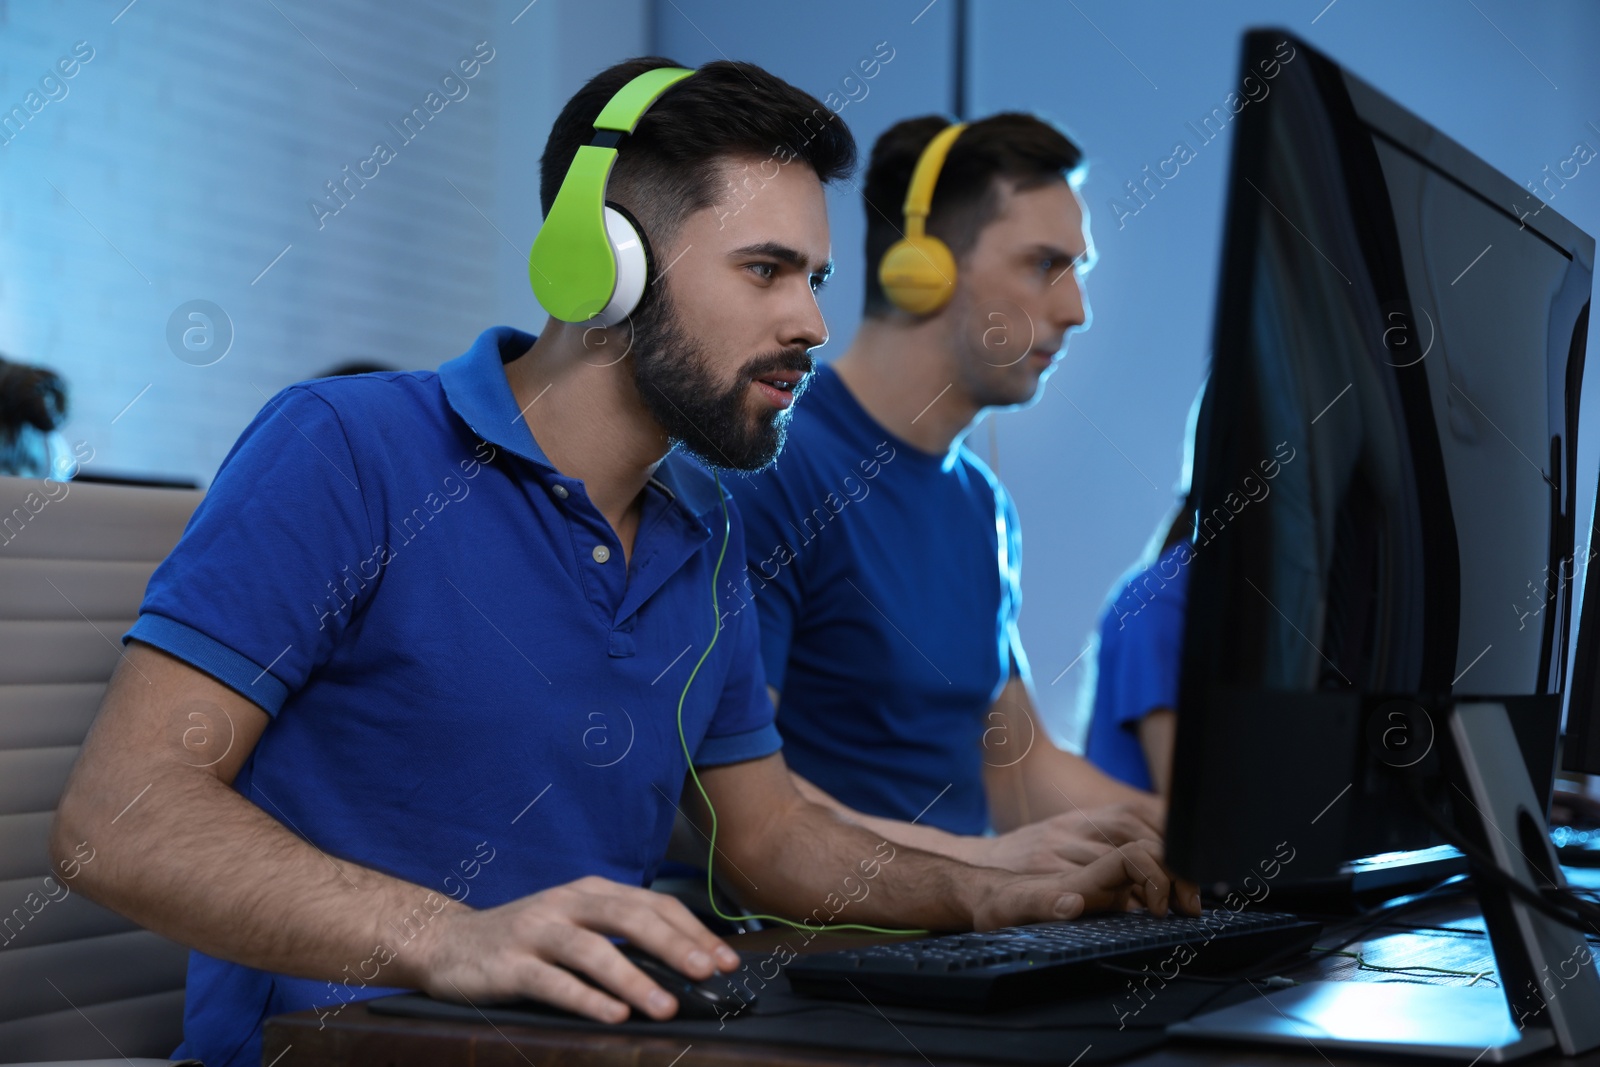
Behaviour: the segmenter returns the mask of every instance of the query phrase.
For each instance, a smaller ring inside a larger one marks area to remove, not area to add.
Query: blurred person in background
[[[24,477],[68,479],[74,467],[70,449],[58,428],[65,420],[68,403],[67,387],[63,379],[53,371],[0,357],[0,474]]]
[[[1021,545],[1018,512],[1000,479],[962,442],[985,416],[1034,404],[1074,333],[1090,321],[1081,276],[1094,261],[1086,210],[1075,188],[1084,174],[1082,151],[1065,134],[1032,114],[1002,113],[959,126],[935,115],[901,121],[875,144],[864,183],[867,263],[862,326],[845,353],[820,369],[792,418],[790,445],[772,468],[728,484],[745,518],[749,593],[760,616],[763,660],[789,767],[803,793],[897,842],[1018,871],[1071,868],[1130,840],[1160,840],[1165,813],[1157,797],[1110,777],[1080,756],[1054,744],[1038,713],[1019,630]],[[880,279],[880,265],[913,229],[908,194],[918,173],[919,200],[933,177],[925,233],[943,242],[954,262],[935,254],[930,282],[947,289],[938,306],[907,308]]]
[[[1161,521],[1139,561],[1119,578],[1103,608],[1085,660],[1089,666],[1080,693],[1080,706],[1090,709],[1085,756],[1107,774],[1128,785],[1168,797],[1176,723],[1176,708],[1187,597],[1188,563],[1192,557],[1192,519],[1187,504],[1180,504]]]
[[[1104,772],[1133,787],[1169,797],[1176,728],[1176,710],[1186,614],[1189,563],[1194,556],[1193,505],[1190,495],[1196,424],[1204,395],[1203,384],[1189,409],[1178,503],[1162,518],[1136,564],[1118,578],[1106,600],[1084,659],[1088,667],[1079,690],[1079,709],[1089,718],[1085,756]]]
[[[356,359],[340,363],[316,375],[317,378],[338,377],[372,373],[378,373],[395,371],[399,368],[374,361],[362,359]]]

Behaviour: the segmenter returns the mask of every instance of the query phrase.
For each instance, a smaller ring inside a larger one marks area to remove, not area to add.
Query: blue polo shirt
[[[989,469],[964,446],[944,456],[925,453],[891,434],[863,408],[833,369],[823,365],[792,412],[787,444],[773,467],[750,478],[728,481],[746,523],[746,586],[760,615],[762,655],[769,683],[782,693],[777,715],[787,766],[850,807],[867,814],[921,822],[961,834],[982,834],[990,822],[981,765],[1009,760],[1027,741],[1000,737],[987,714],[1013,670],[1028,670],[1016,626],[1020,602],[1020,528],[1010,496]]]
[[[1154,566],[1136,568],[1122,577],[1103,609],[1098,626],[1093,685],[1094,698],[1084,756],[1108,774],[1138,789],[1154,789],[1137,728],[1143,718],[1157,708],[1176,708],[1187,597],[1188,563],[1194,553],[1191,545],[1181,541],[1161,554]]]
[[[491,907],[588,874],[647,885],[664,853],[687,769],[675,719],[679,693],[722,619],[722,631],[683,705],[683,731],[698,766],[764,757],[780,748],[759,658],[756,618],[729,592],[712,611],[713,570],[723,539],[722,507],[709,474],[676,453],[663,460],[647,487],[631,560],[583,486],[551,465],[520,414],[501,364],[527,352],[535,337],[497,326],[437,372],[380,373],[299,383],[277,394],[239,437],[175,549],[154,572],[136,623],[125,635],[164,649],[233,688],[273,717],[234,783],[237,791],[326,854],[376,869],[474,907]],[[189,964],[184,1043],[173,1056],[202,1058],[209,1067],[259,1063],[265,1017],[385,994],[382,953],[376,950],[335,983],[268,973],[193,951]],[[388,921],[382,947],[399,954],[434,913],[428,906]],[[728,559],[743,559],[743,536],[734,511]]]

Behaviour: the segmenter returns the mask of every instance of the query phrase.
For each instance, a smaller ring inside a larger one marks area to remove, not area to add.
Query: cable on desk
[[[1326,954],[1346,957],[1356,960],[1358,969],[1381,973],[1402,974],[1419,978],[1427,977],[1414,972],[1424,972],[1445,976],[1468,977],[1473,979],[1469,987],[1483,981],[1498,988],[1500,984],[1494,979],[1489,977],[1494,968],[1478,971],[1422,965],[1390,966],[1372,963],[1365,958],[1364,952],[1352,952],[1341,950],[1329,950]]]

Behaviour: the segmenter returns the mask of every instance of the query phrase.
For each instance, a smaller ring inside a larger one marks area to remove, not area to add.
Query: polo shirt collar
[[[537,337],[509,326],[494,326],[482,332],[467,352],[442,364],[438,372],[448,404],[481,439],[552,471],[556,470],[537,442],[519,409],[502,366],[529,351]],[[658,466],[652,480],[680,506],[698,519],[721,509],[717,486],[710,472],[675,449]]]

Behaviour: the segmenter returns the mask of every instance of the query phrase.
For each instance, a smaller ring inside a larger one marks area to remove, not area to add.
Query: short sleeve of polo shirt
[[[270,399],[235,443],[175,548],[152,574],[136,623],[124,636],[156,646],[219,680],[275,716],[284,704],[330,656],[354,612],[329,610],[328,588],[341,577],[341,567],[369,555],[375,542],[351,450],[339,415],[325,399],[303,386],[291,386]]]
[[[1119,727],[1130,730],[1156,708],[1176,708],[1185,616],[1177,598],[1156,595],[1138,611],[1122,619],[1121,633],[1117,633],[1118,616],[1115,610],[1107,610],[1102,622],[1101,649],[1113,641],[1117,647],[1110,678],[1102,673],[1099,683],[1113,694],[1110,710],[1112,721]],[[1102,665],[1106,658],[1102,651]]]

